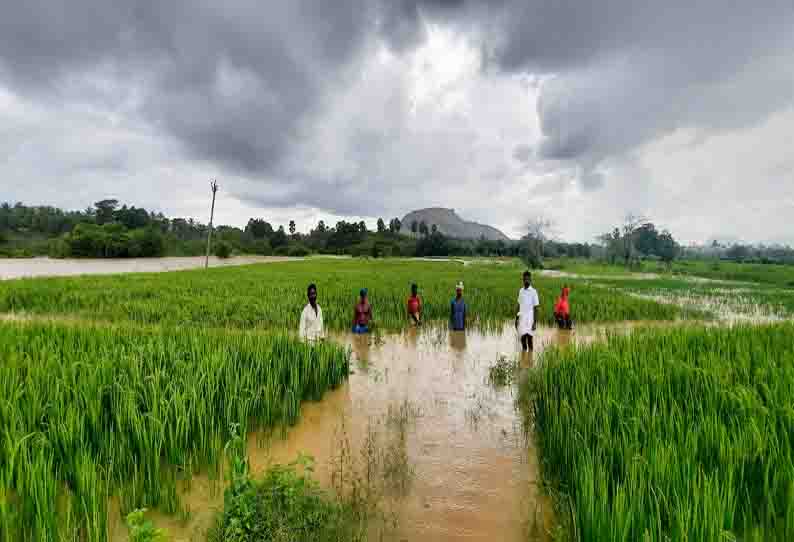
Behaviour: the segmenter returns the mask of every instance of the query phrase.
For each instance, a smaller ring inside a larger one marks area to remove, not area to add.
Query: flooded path
[[[117,259],[57,259],[42,257],[23,259],[8,259],[0,258],[0,280],[31,277],[56,276],[70,276],[90,274],[111,274],[141,272],[166,272],[204,267],[205,257],[196,257],[133,258]],[[212,267],[231,266],[278,261],[290,260],[295,258],[272,256],[240,256],[223,259],[211,256],[208,263]]]
[[[399,520],[398,528],[387,539],[401,541],[499,540],[504,541],[548,540],[544,533],[553,527],[553,507],[538,485],[540,480],[537,451],[531,438],[527,438],[515,406],[517,384],[495,387],[488,383],[489,368],[502,356],[520,360],[524,370],[534,365],[532,357],[522,357],[514,326],[507,324],[495,334],[469,331],[464,334],[440,329],[420,328],[382,337],[341,335],[333,338],[352,348],[351,377],[343,386],[327,394],[319,403],[304,403],[300,423],[288,430],[286,438],[249,434],[248,453],[254,477],[260,476],[272,463],[290,464],[300,453],[315,457],[315,476],[324,487],[330,487],[340,455],[360,457],[366,437],[374,431],[393,434],[394,424],[404,427],[403,438],[390,441],[388,452],[404,458],[405,490],[393,500],[394,511]],[[183,500],[191,512],[187,523],[175,517],[149,514],[157,525],[167,529],[175,541],[201,541],[217,510],[222,507],[222,487],[196,476]],[[630,329],[632,324],[613,326],[581,326],[572,332],[540,327],[535,338],[535,356],[550,344],[568,344],[591,341],[607,330]],[[126,529],[118,524],[111,540],[126,540]]]

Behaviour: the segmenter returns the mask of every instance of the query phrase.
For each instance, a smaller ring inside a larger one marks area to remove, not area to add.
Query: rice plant
[[[281,331],[297,329],[300,312],[306,301],[306,286],[312,282],[317,283],[326,326],[343,331],[351,326],[353,306],[360,288],[367,287],[374,313],[374,328],[399,329],[407,324],[405,304],[411,282],[419,283],[425,320],[443,322],[449,319],[449,303],[454,294],[454,285],[462,279],[466,287],[464,294],[470,311],[470,324],[483,326],[498,325],[515,317],[516,299],[523,269],[517,265],[463,265],[459,263],[400,260],[317,260],[162,273],[16,280],[0,282],[0,313],[54,314],[82,319],[187,326],[276,329]],[[572,285],[572,310],[574,319],[580,323],[631,320],[668,320],[681,316],[681,309],[594,286],[582,281],[572,281],[536,275],[534,283],[540,294],[542,304],[541,317],[546,324],[553,324],[553,304],[563,285]]]
[[[123,514],[144,507],[158,507],[167,512],[179,511],[177,484],[200,468],[217,472],[221,462],[223,443],[228,440],[231,426],[239,427],[242,434],[257,427],[296,422],[302,400],[319,399],[325,390],[336,386],[348,375],[349,355],[343,348],[330,344],[307,346],[287,336],[202,329],[182,330],[145,329],[123,326],[0,323],[0,540],[72,540],[105,541],[107,534],[108,497],[119,496]]]
[[[780,324],[771,326],[653,330],[638,331],[628,336],[611,336],[607,342],[573,349],[553,349],[543,354],[541,366],[522,387],[530,422],[537,429],[546,478],[564,495],[561,510],[569,509],[572,539],[587,541],[746,540],[794,540],[794,325]]]

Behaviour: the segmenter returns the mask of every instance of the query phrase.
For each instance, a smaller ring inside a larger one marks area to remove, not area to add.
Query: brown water
[[[45,257],[25,259],[8,259],[0,258],[0,280],[30,277],[53,276],[71,276],[89,274],[111,274],[137,272],[161,272],[181,270],[204,267],[205,257],[128,258],[124,259],[53,259]],[[224,259],[211,256],[208,264],[212,267],[242,265],[246,264],[288,260],[294,258],[257,256],[241,256]]]
[[[312,455],[316,461],[315,475],[323,486],[329,486],[342,441],[348,441],[353,455],[358,455],[365,437],[372,428],[384,431],[398,412],[408,412],[404,442],[400,443],[410,474],[403,494],[389,501],[400,522],[390,539],[447,541],[458,540],[526,541],[530,534],[543,541],[554,523],[551,503],[541,490],[537,450],[531,438],[527,437],[515,407],[517,385],[495,388],[488,383],[488,371],[500,355],[520,358],[523,371],[532,369],[534,358],[521,355],[514,328],[508,324],[497,333],[468,332],[464,334],[440,329],[409,329],[401,334],[382,337],[341,335],[334,339],[352,347],[354,372],[343,386],[326,394],[321,402],[304,404],[300,422],[288,431],[286,438],[269,439],[260,434],[249,435],[248,455],[254,475],[261,474],[273,463],[289,463],[300,453]],[[222,503],[222,486],[197,476],[183,498],[192,515],[187,522],[155,513],[150,515],[157,525],[167,529],[175,541],[204,540],[204,534]],[[612,326],[581,326],[572,332],[540,327],[535,338],[535,356],[550,344],[568,344],[591,341],[608,329],[629,329],[631,324]],[[126,541],[126,529],[117,523],[111,538]]]

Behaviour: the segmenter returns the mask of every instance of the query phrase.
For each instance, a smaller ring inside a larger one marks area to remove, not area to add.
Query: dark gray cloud
[[[449,19],[454,24],[478,20],[490,64],[507,71],[526,71],[550,76],[541,84],[537,110],[544,137],[536,149],[536,158],[573,163],[581,169],[583,185],[592,186],[593,167],[608,158],[620,156],[653,139],[683,127],[698,126],[715,129],[733,129],[753,124],[792,103],[794,78],[790,68],[794,43],[794,5],[788,0],[772,0],[760,3],[726,3],[719,0],[656,2],[637,2],[633,0],[605,0],[600,2],[524,0],[471,0],[457,3],[458,13]],[[444,12],[437,9],[437,1],[420,2],[426,18],[439,21]]]
[[[533,149],[530,145],[526,144],[519,144],[514,148],[513,153],[513,158],[519,162],[523,164],[529,163],[533,156]]]
[[[100,119],[81,126],[81,134],[96,133],[93,152],[46,141],[46,130],[35,130],[42,147],[16,154],[14,172],[23,171],[25,156],[43,155],[35,169],[44,173],[47,160],[67,162],[50,168],[52,172],[109,171],[118,179],[137,174],[142,155],[102,142],[117,124],[131,134],[121,140],[141,142],[141,124],[150,137],[145,154],[160,146],[176,168],[211,171],[242,179],[235,193],[244,201],[273,207],[306,206],[338,214],[397,213],[414,204],[467,207],[500,219],[503,209],[490,210],[482,201],[512,203],[507,195],[534,173],[547,198],[551,189],[568,190],[572,184],[591,195],[627,183],[616,175],[650,171],[629,165],[646,146],[682,131],[695,133],[688,144],[701,149],[716,135],[755,128],[794,104],[794,11],[791,0],[770,0],[759,3],[727,3],[718,0],[655,2],[628,0],[333,0],[128,1],[75,0],[65,3],[31,0],[4,4],[0,18],[0,119],[10,116],[2,109],[3,89],[20,98],[46,120],[47,112],[70,112],[62,118],[80,118],[84,108]],[[439,28],[465,40],[465,48],[447,36],[449,50],[432,48],[421,58],[412,56],[433,40]],[[470,49],[476,53],[475,70],[457,69],[469,79],[463,82],[433,64],[456,66]],[[18,133],[0,129],[2,149],[13,149]],[[382,45],[393,56],[381,63]],[[68,137],[68,130],[57,129],[52,137]],[[37,123],[15,119],[27,130]],[[622,204],[613,197],[610,209]]]
[[[342,76],[345,66],[361,52],[363,40],[376,15],[365,0],[266,2],[246,0],[219,3],[207,1],[160,1],[108,2],[89,0],[59,3],[36,0],[4,5],[0,26],[0,76],[22,92],[58,102],[69,82],[82,77],[110,78],[130,86],[139,96],[139,113],[185,144],[196,156],[250,171],[260,171],[276,164],[295,134],[297,123],[312,111],[326,87]]]
[[[446,21],[452,20],[459,23],[465,20],[465,16],[470,12],[467,0],[382,0],[378,12],[378,31],[386,40],[393,49],[399,52],[415,47],[422,43],[427,36],[425,24],[427,19]]]
[[[341,78],[345,67],[365,46],[365,38],[377,29],[399,53],[417,46],[425,39],[427,21],[478,31],[489,58],[504,70],[552,74],[556,77],[542,84],[538,112],[545,138],[536,149],[538,158],[555,160],[598,159],[626,150],[681,124],[751,122],[791,98],[791,80],[764,95],[765,99],[743,104],[746,114],[718,109],[726,103],[702,98],[709,88],[730,80],[781,49],[791,34],[794,10],[789,0],[729,5],[717,0],[657,3],[613,0],[599,2],[523,0],[365,0],[270,2],[243,0],[222,3],[177,1],[108,2],[83,0],[62,4],[36,0],[7,4],[0,22],[0,65],[6,78],[35,92],[57,89],[67,79],[107,64],[112,75],[142,86],[141,113],[187,145],[198,156],[255,172],[273,167],[295,138],[299,121],[311,113],[330,82]]]

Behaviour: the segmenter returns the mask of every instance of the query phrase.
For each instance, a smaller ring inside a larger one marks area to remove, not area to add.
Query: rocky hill
[[[415,220],[418,224],[424,221],[430,229],[434,223],[440,232],[446,236],[461,239],[479,239],[484,236],[487,240],[501,240],[508,241],[509,239],[504,233],[494,227],[473,222],[466,221],[456,214],[453,209],[441,208],[427,208],[409,212],[402,220],[402,231],[411,234],[411,223]]]

